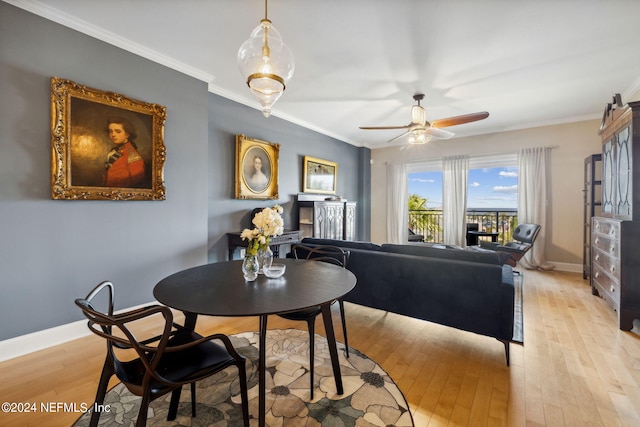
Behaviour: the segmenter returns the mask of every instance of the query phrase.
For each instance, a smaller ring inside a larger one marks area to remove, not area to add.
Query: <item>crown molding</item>
[[[197,68],[191,66],[158,52],[136,43],[121,36],[60,11],[40,1],[34,0],[2,0],[7,3],[34,14],[112,45],[187,75],[208,83],[214,80],[214,76]]]

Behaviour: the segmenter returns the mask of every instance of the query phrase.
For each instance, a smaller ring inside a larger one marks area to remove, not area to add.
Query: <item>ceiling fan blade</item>
[[[489,112],[478,112],[464,115],[456,116],[448,118],[436,120],[431,122],[431,126],[436,128],[440,128],[458,125],[485,119],[489,116]]]
[[[391,139],[392,140],[387,141],[387,143],[392,142],[405,136],[411,133],[411,130],[410,130],[406,132]]]
[[[406,129],[410,127],[412,125],[406,125],[404,126],[393,126],[373,127],[360,127],[360,129],[365,130],[389,130],[402,129]]]
[[[448,139],[454,136],[454,133],[446,130],[432,127],[430,127],[425,130],[425,132],[433,136],[434,137],[441,139]]]

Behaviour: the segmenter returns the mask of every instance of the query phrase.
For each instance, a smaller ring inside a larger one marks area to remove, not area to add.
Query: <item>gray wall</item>
[[[250,226],[250,212],[253,208],[269,206],[278,203],[284,207],[285,229],[295,229],[297,221],[296,195],[302,191],[303,159],[305,155],[338,162],[337,194],[360,205],[368,206],[371,192],[360,181],[363,176],[370,176],[370,150],[350,145],[275,117],[264,118],[260,111],[247,107],[210,93],[209,100],[209,183],[209,261],[227,259],[227,243],[226,232],[239,231]],[[244,134],[248,137],[279,144],[279,200],[234,200],[235,150],[235,134]],[[358,209],[358,239],[364,240],[369,239],[370,221],[368,209]]]
[[[370,151],[354,147],[275,118],[264,119],[260,112],[208,93],[205,83],[4,3],[0,2],[0,189],[0,311],[3,321],[0,327],[0,340],[64,324],[82,318],[73,301],[103,279],[116,283],[116,308],[124,308],[151,301],[153,285],[163,277],[181,269],[226,258],[226,232],[248,226],[248,210],[270,202],[233,200],[234,138],[235,133],[282,144],[280,154],[280,202],[287,209],[285,220],[289,224],[293,194],[300,190],[302,155],[309,155],[339,161],[338,189],[340,194],[365,206],[370,205]],[[164,172],[167,191],[167,201],[54,201],[50,199],[50,102],[49,81],[51,76],[66,78],[94,88],[117,92],[132,98],[167,106],[165,141],[168,156]],[[360,210],[359,239],[369,239],[370,213]]]

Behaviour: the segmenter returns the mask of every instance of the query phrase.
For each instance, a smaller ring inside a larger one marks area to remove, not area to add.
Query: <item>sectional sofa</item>
[[[345,301],[416,318],[495,338],[504,344],[507,366],[509,362],[509,345],[513,337],[514,313],[514,288],[513,269],[508,265],[503,265],[498,255],[492,252],[482,252],[466,250],[438,245],[416,244],[399,245],[389,244],[378,245],[370,242],[358,242],[326,239],[304,238],[301,243],[308,246],[327,245],[339,246],[350,251],[349,268],[357,277],[357,286],[345,297]]]

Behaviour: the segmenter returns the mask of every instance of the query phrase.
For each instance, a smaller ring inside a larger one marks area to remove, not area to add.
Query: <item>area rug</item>
[[[519,344],[524,344],[523,327],[523,292],[522,290],[524,277],[522,273],[518,274],[514,274],[514,326],[512,342]]]
[[[326,338],[319,335],[315,335],[314,400],[309,402],[309,347],[308,332],[295,329],[269,330],[267,334],[267,364],[266,425],[279,427],[294,426],[308,427],[321,426],[341,427],[414,426],[413,420],[404,396],[386,372],[375,362],[353,348],[349,348],[350,358],[345,358],[344,347],[339,345],[339,361],[341,366],[344,394],[337,396]],[[243,425],[241,412],[237,371],[232,367],[197,384],[197,417],[192,418],[189,386],[184,387],[176,420],[171,422],[166,421],[170,395],[156,400],[150,404],[147,426],[197,426],[234,427]],[[131,394],[121,383],[108,392],[104,402],[111,411],[101,413],[99,426],[127,426],[134,425],[139,410],[140,398]],[[246,357],[249,391],[249,408],[252,426],[257,425],[258,398],[257,377],[258,342],[259,337],[256,331],[229,336],[236,350]],[[90,413],[86,413],[73,426],[80,427],[89,425]]]

